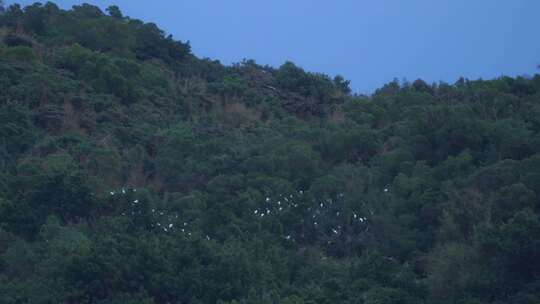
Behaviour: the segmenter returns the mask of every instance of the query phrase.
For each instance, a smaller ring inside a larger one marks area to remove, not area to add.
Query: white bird
[[[323,203],[320,203],[320,207],[323,208],[324,207]]]
[[[255,209],[254,214],[258,214],[258,210],[256,210]]]
[[[386,188],[385,187],[384,192],[388,192],[389,190],[390,189]]]
[[[210,240],[210,238],[207,234],[206,236],[206,239],[209,240]]]
[[[281,207],[279,207],[279,211],[282,211],[283,208]]]
[[[169,223],[169,228],[172,228],[173,226],[172,222],[170,225]]]
[[[289,235],[287,235],[286,238],[288,240],[292,237]]]
[[[335,229],[333,229],[334,234],[338,234],[338,231]]]
[[[139,202],[136,198],[136,200],[134,200],[134,203],[138,203]]]
[[[112,192],[111,190],[110,195],[115,195],[115,192]]]
[[[266,202],[269,202],[270,200],[270,198],[268,196],[266,199]]]

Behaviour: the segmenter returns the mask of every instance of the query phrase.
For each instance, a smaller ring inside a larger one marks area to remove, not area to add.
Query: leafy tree
[[[435,303],[453,303],[470,295],[472,290],[475,289],[477,284],[475,276],[478,276],[478,257],[474,249],[467,245],[456,243],[448,243],[445,247],[438,248],[433,252],[431,257],[429,274],[427,280],[428,286],[430,290],[430,295]]]
[[[109,6],[106,10],[109,14],[110,16],[114,18],[121,19],[123,18],[123,15],[119,7],[115,5],[111,5],[113,6]]]

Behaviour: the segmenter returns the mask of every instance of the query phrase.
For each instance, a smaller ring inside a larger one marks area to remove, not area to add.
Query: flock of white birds
[[[285,195],[281,195],[276,198],[266,197],[257,209],[253,210],[253,216],[258,219],[263,220],[278,217],[288,212],[301,208],[306,208],[305,212],[299,211],[306,215],[301,221],[302,223],[311,222],[315,228],[319,227],[321,222],[328,222],[331,218],[333,223],[339,223],[348,219],[344,217],[342,200],[345,198],[343,193],[338,194],[336,198],[328,198],[319,201],[312,199],[307,209],[305,204],[299,202],[304,201],[304,191],[299,191],[296,193]],[[350,224],[367,224],[368,218],[360,215],[360,212],[349,212]],[[343,231],[343,226],[339,224],[329,228],[329,232],[336,236],[340,235]],[[295,240],[291,233],[284,236],[286,240],[294,241]]]
[[[266,197],[259,207],[253,210],[252,214],[256,219],[261,220],[278,217],[294,210],[297,210],[306,216],[300,222],[307,223],[311,222],[315,228],[319,227],[321,222],[339,223],[347,220],[351,225],[367,225],[369,219],[356,211],[349,212],[344,216],[342,200],[345,198],[343,193],[338,194],[334,199],[329,198],[319,201],[312,199],[310,204],[306,207],[303,190],[296,193],[285,195],[280,195],[276,198]],[[193,232],[189,221],[180,219],[178,212],[169,212],[165,210],[161,210],[151,209],[150,211],[156,219],[152,226],[165,232],[178,231],[189,237]],[[110,196],[116,196],[129,197],[131,210],[122,212],[122,216],[142,214],[142,207],[138,198],[135,198],[137,189],[124,187],[118,190],[110,191]],[[337,236],[343,232],[343,226],[338,224],[327,228],[330,234]],[[284,239],[295,242],[295,240],[291,233],[284,235]],[[387,193],[389,189],[384,187],[383,192]],[[205,238],[211,240],[210,236],[206,235]],[[304,207],[306,210],[299,210]]]
[[[189,237],[193,234],[190,221],[182,220],[178,213],[179,212],[171,212],[167,210],[160,210],[153,208],[148,210],[153,216],[155,218],[155,222],[151,224],[151,226],[165,232],[178,231]],[[138,190],[134,188],[123,187],[118,190],[109,191],[110,196],[120,196],[126,200],[129,196],[130,201],[129,204],[130,210],[126,210],[120,214],[123,216],[127,216],[129,215],[134,216],[143,214],[143,210],[144,208],[138,198],[134,198],[137,191]],[[205,237],[207,240],[211,240],[210,236],[206,235]]]

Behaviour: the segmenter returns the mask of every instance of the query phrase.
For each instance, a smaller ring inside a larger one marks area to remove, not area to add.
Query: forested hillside
[[[540,77],[503,77],[489,81],[460,79],[456,83],[390,82],[368,97],[352,94],[346,79],[308,72],[289,62],[276,69],[249,60],[230,66],[192,55],[189,43],[174,40],[155,25],[127,17],[115,5],[104,12],[88,3],[65,11],[50,3],[22,7],[15,5],[0,9],[0,303],[98,303],[102,304],[139,303],[264,303],[451,304],[540,303]]]

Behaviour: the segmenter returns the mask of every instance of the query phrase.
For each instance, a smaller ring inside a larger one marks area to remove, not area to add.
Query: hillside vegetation
[[[51,2],[23,7],[13,5],[0,10],[0,303],[94,303],[107,304],[232,303],[479,304],[497,303],[540,304],[540,76],[475,80],[459,79],[456,83],[390,82],[368,97],[352,94],[346,79],[308,72],[288,61],[278,68],[258,65],[250,59],[230,66],[192,55],[189,43],[174,40],[155,25],[124,16],[117,6],[103,11],[87,3],[64,11]]]

